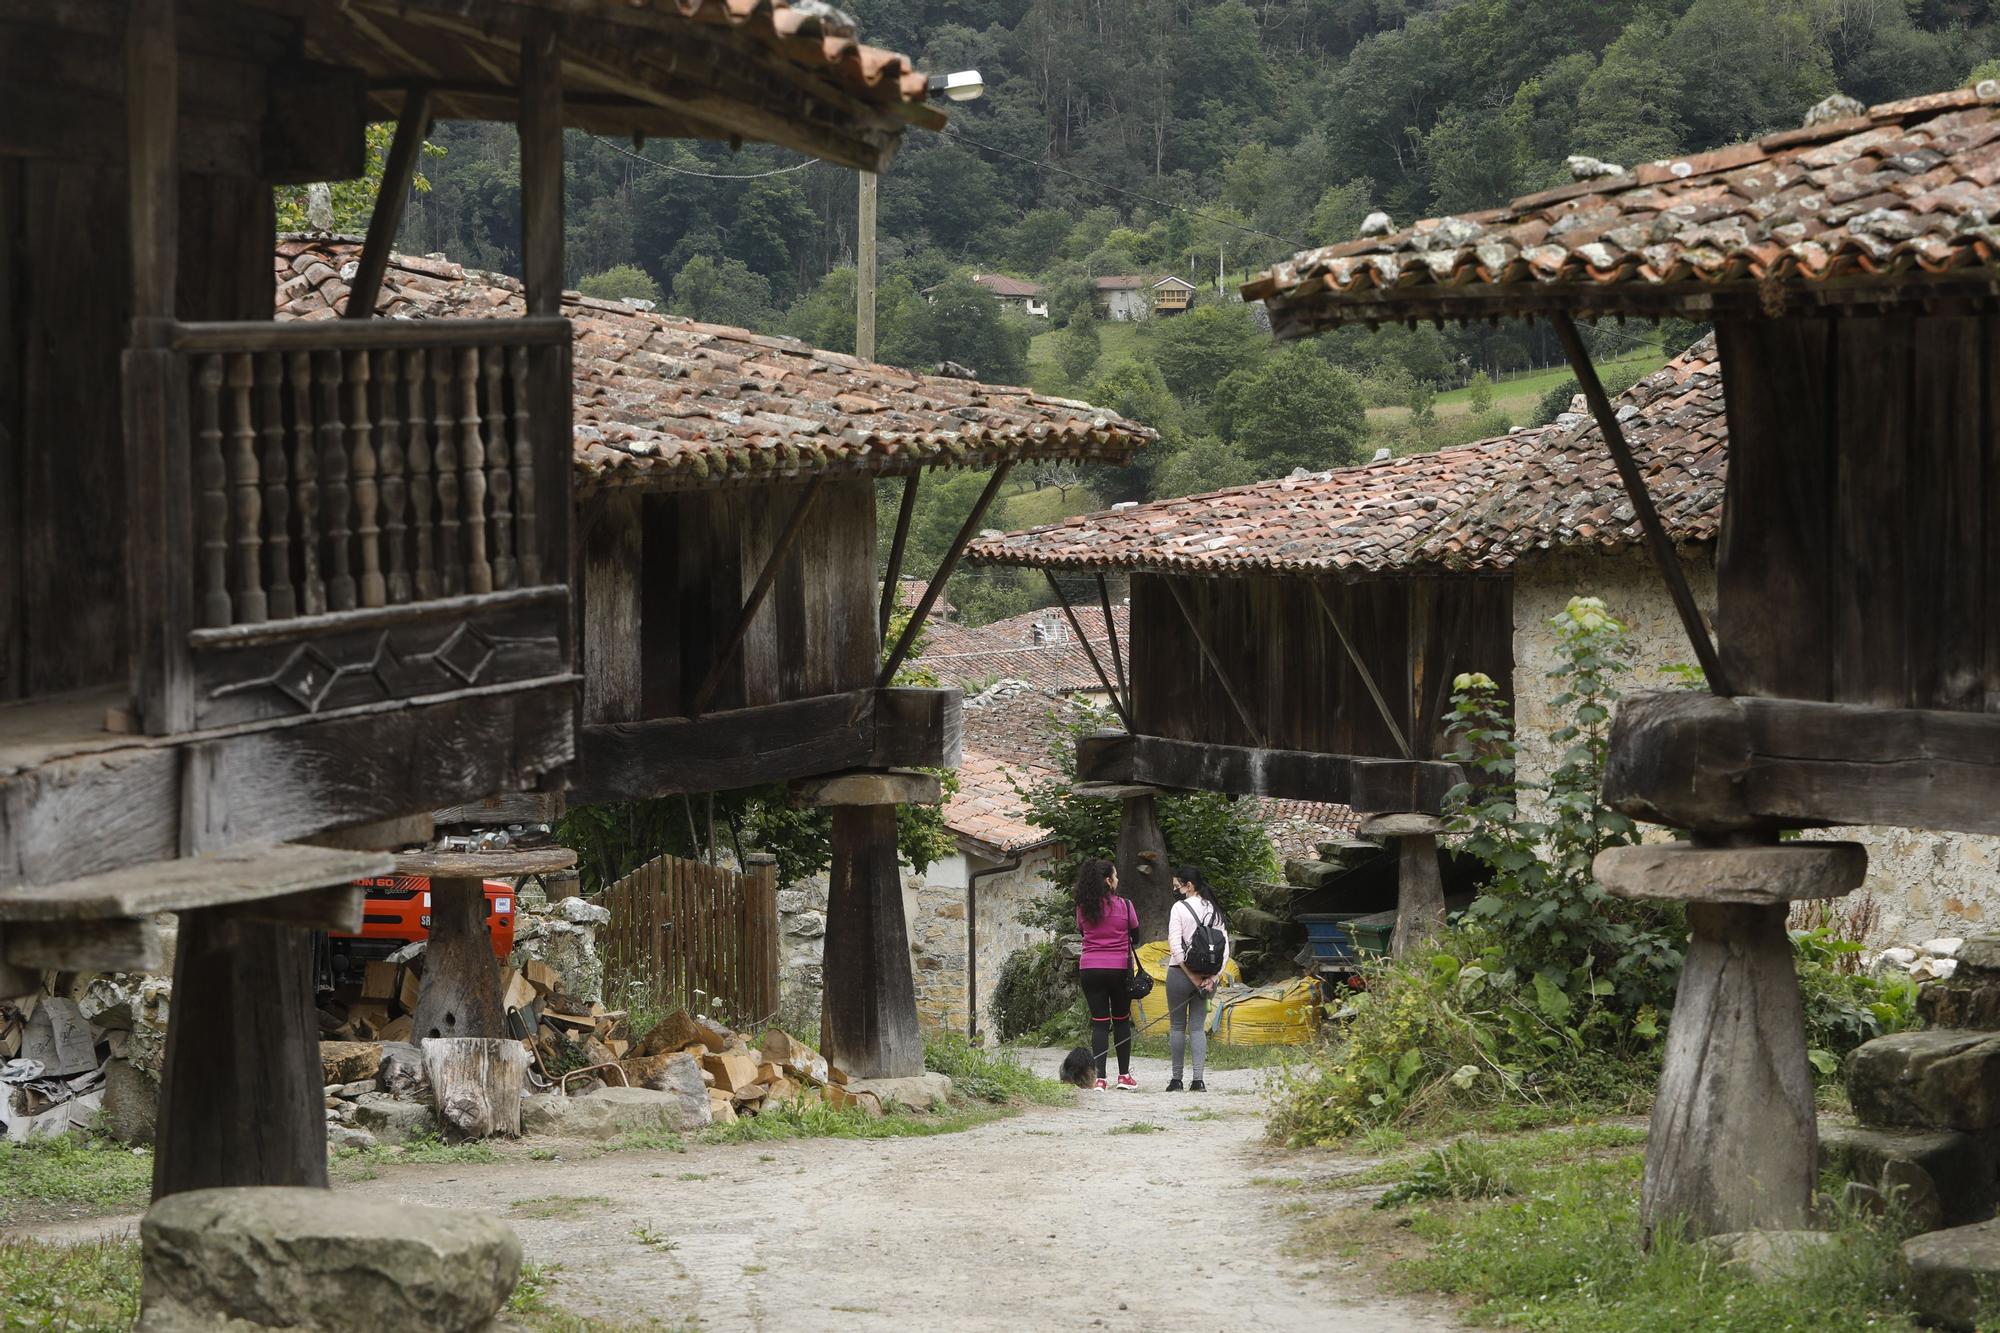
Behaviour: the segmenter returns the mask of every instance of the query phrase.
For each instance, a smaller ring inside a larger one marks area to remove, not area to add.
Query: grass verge
[[[135,1239],[66,1245],[26,1241],[0,1241],[0,1329],[60,1330],[64,1333],[95,1333],[129,1329],[138,1316],[141,1274],[140,1247]]]
[[[1386,1163],[1361,1178],[1392,1183],[1391,1191],[1376,1208],[1352,1203],[1313,1215],[1296,1244],[1302,1256],[1340,1256],[1378,1270],[1393,1287],[1455,1297],[1474,1323],[1565,1333],[1667,1333],[1696,1328],[1732,1333],[1916,1329],[1898,1296],[1897,1247],[1903,1236],[1892,1221],[1839,1215],[1827,1224],[1836,1241],[1781,1279],[1758,1283],[1696,1244],[1661,1238],[1649,1253],[1639,1247],[1638,1193],[1643,1164],[1641,1132],[1627,1125],[1599,1124],[1510,1138],[1463,1139]]]
[[[954,1097],[997,1105],[1011,1104],[1068,1105],[1074,1101],[1075,1090],[1062,1083],[1033,1074],[1013,1052],[974,1047],[961,1036],[947,1035],[929,1038],[926,1043],[926,1068],[952,1078]]]
[[[154,1157],[149,1149],[133,1149],[105,1140],[67,1135],[21,1143],[0,1143],[0,1223],[13,1222],[39,1211],[35,1205],[58,1204],[84,1205],[76,1211],[101,1212],[143,1206],[149,1197]]]

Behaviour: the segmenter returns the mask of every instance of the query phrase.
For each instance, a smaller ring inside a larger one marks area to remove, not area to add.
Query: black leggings
[[[1130,1069],[1131,1024],[1129,1015],[1128,970],[1121,968],[1089,968],[1078,971],[1091,1018],[1091,1049],[1098,1078],[1106,1078],[1107,1048],[1115,1037],[1119,1075],[1127,1075]]]

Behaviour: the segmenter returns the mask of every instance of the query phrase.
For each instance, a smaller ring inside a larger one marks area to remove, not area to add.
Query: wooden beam
[[[815,807],[870,805],[938,804],[942,798],[940,780],[935,773],[901,770],[897,771],[858,771],[804,779],[792,783],[792,797],[798,804]]]
[[[427,85],[416,85],[408,90],[381,181],[344,316],[352,320],[373,318],[379,292],[430,123],[431,92]]]
[[[566,811],[562,792],[521,792],[496,794],[474,802],[442,808],[431,812],[436,826],[487,826],[513,824],[555,823]]]
[[[1605,391],[1571,316],[1559,308],[1549,316],[1605,441],[1644,534],[1712,693],[1725,697],[1734,693],[1700,612],[1675,547],[1657,513],[1610,399]]]
[[[833,811],[832,852],[823,966],[822,1052],[833,1065],[858,1078],[911,1077],[923,1072],[923,1041],[918,1021],[897,844],[896,808],[892,805],[838,806]]]
[[[1120,692],[1125,700],[1125,712],[1129,715],[1132,710],[1131,688],[1124,663],[1124,658],[1119,635],[1108,593],[1107,580],[1100,570],[1094,576],[1106,630],[1107,639]],[[1128,719],[1128,729],[1132,725]]]
[[[1135,730],[1129,710],[1119,690],[1105,670],[1091,646],[1080,622],[1052,570],[1044,569],[1045,577],[1051,590],[1055,593],[1067,619],[1096,675],[1107,691],[1113,708],[1128,730]]]
[[[562,133],[563,110],[562,57],[555,18],[543,12],[529,16],[520,40],[521,60],[518,131],[520,143],[523,267],[526,309],[529,316],[560,315],[563,274],[564,208]]]
[[[721,684],[724,673],[739,651],[780,570],[797,542],[812,508],[826,481],[824,473],[814,475],[795,505],[740,610],[728,640],[712,662],[689,707],[688,714],[692,719],[702,716]]]
[[[905,480],[895,529],[885,571],[879,614],[879,640],[886,642],[899,589],[902,565],[922,472],[911,472]]]
[[[1014,464],[1014,459],[1005,459],[996,466],[993,475],[969,512],[946,555],[927,586],[924,594],[878,677],[877,686],[889,685],[915,641],[936,601],[954,571],[961,556]]]
[[[149,972],[160,969],[166,957],[160,931],[150,918],[121,917],[53,920],[20,920],[8,922],[0,933],[0,944],[5,950],[4,961],[12,966],[46,972],[132,971]]]
[[[135,865],[101,874],[52,884],[14,885],[0,890],[0,922],[61,921],[144,917],[163,912],[238,905],[389,873],[395,862],[387,852],[347,851],[295,844],[252,844],[199,856]]]
[[[178,58],[174,0],[130,0],[125,31],[128,216],[135,333],[133,346],[155,346],[165,324],[174,319],[178,269],[178,190],[180,167],[176,153],[178,121]]]
[[[428,876],[437,879],[476,879],[507,878],[555,873],[572,868],[576,862],[576,852],[566,847],[548,847],[482,851],[455,851],[427,850],[395,854],[394,869],[399,874]]]
[[[1259,749],[1267,748],[1263,730],[1256,724],[1197,622],[1176,577],[1168,576],[1162,580],[1174,599],[1204,659],[1213,672],[1248,733],[1257,743]]]
[[[351,884],[310,890],[252,901],[225,909],[234,919],[302,927],[345,935],[359,935],[363,927],[366,889]]]
[[[1408,739],[1396,720],[1371,671],[1346,632],[1325,596],[1318,580],[1308,579],[1307,584],[1368,692],[1399,750],[1406,759],[1414,759],[1414,753]],[[1408,631],[1414,645],[1418,629],[1413,624]]]
[[[1205,791],[1344,804],[1361,813],[1394,812],[1441,814],[1445,794],[1465,778],[1457,764],[1438,761],[1412,761],[1230,746],[1104,731],[1077,742],[1077,775],[1080,782],[1134,783],[1185,791]]]
[[[593,804],[693,792],[724,791],[862,768],[947,768],[957,765],[962,734],[962,695],[958,690],[902,688],[860,690],[710,714],[698,719],[670,718],[585,727],[580,738],[578,769],[568,794],[571,804]]]
[[[1614,723],[1604,785],[1606,803],[1634,817],[1674,827],[1714,831],[1793,828],[1817,825],[1886,825],[2000,834],[2000,718],[1991,714],[1888,708],[1743,696],[1728,700],[1686,690],[1633,695],[1621,702]]]

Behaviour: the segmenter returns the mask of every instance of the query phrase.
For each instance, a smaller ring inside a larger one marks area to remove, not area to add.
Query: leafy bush
[[[1515,1192],[1493,1148],[1473,1138],[1460,1138],[1431,1151],[1376,1203],[1378,1208],[1387,1209],[1422,1200],[1449,1200],[1462,1201],[1500,1197]]]
[[[1002,1041],[1015,1041],[1040,1035],[1046,1029],[1060,1025],[1081,999],[1075,964],[1057,944],[1045,941],[1013,951],[1003,963],[996,982],[992,1005],[995,1026]]]
[[[1825,926],[1790,932],[1802,990],[1809,1056],[1819,1077],[1830,1080],[1839,1074],[1843,1058],[1857,1046],[1876,1037],[1911,1027],[1916,1019],[1917,982],[1896,971],[1877,978],[1854,971],[1850,963],[1864,949],[1860,943],[1843,939]]]

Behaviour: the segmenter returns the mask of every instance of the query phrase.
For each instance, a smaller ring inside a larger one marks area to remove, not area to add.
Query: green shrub
[[[1515,1192],[1493,1148],[1473,1138],[1460,1138],[1429,1152],[1376,1203],[1378,1208],[1387,1209],[1422,1200],[1470,1200],[1501,1197]]]
[[[1875,1037],[1907,1029],[1915,1023],[1917,983],[1901,972],[1875,977],[1859,973],[1846,966],[1864,947],[1859,943],[1842,939],[1826,926],[1790,932],[1802,991],[1809,1056],[1821,1080],[1837,1078],[1844,1057],[1859,1045]]]
[[[954,1096],[999,1105],[1026,1102],[1050,1105],[1066,1104],[1072,1100],[1072,1090],[1060,1082],[1035,1075],[1010,1053],[990,1051],[974,1047],[963,1037],[952,1033],[927,1038],[925,1049],[925,1068],[952,1078]]]
[[[1006,1042],[1029,1038],[1056,1023],[1081,1000],[1075,963],[1057,943],[1041,942],[1014,951],[1003,962],[992,1000],[993,1019],[999,1038]]]

